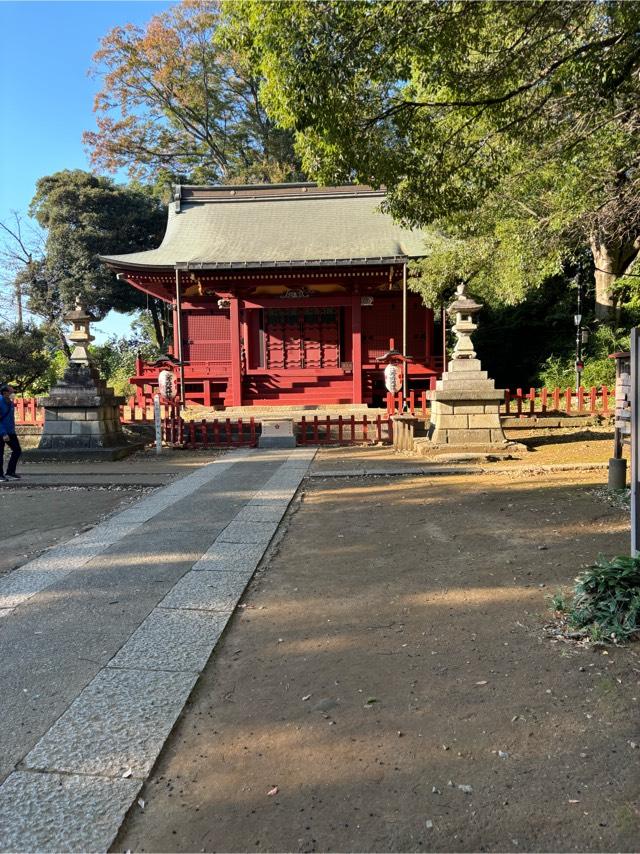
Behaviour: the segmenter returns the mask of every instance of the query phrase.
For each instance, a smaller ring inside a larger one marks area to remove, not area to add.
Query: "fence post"
[[[521,388],[517,388],[516,393],[517,413],[518,417],[522,417],[522,400],[523,394]]]
[[[609,414],[608,400],[609,398],[609,390],[607,386],[602,386],[601,390],[602,398],[602,414]]]
[[[351,434],[351,444],[355,444],[355,415],[352,414],[350,418]]]
[[[339,415],[338,420],[338,441],[341,446],[343,443],[343,419],[342,415]]]
[[[596,387],[591,386],[589,394],[589,409],[591,414],[595,414],[597,405],[597,391]]]
[[[409,395],[409,408],[411,416],[415,415],[415,394],[414,390],[410,390]]]
[[[565,402],[566,406],[565,407],[567,414],[571,414],[572,395],[573,391],[571,387],[567,387],[565,394]]]
[[[534,387],[530,387],[529,394],[529,399],[530,403],[529,408],[529,412],[532,416],[535,412],[535,407],[536,391]]]
[[[306,445],[307,441],[307,432],[306,417],[302,415],[300,424],[301,428],[300,437],[302,445]]]
[[[585,389],[581,386],[579,386],[578,391],[578,409],[579,413],[583,413],[585,409],[585,399],[584,395]]]
[[[201,425],[201,443],[203,448],[206,449],[208,448],[208,426],[206,420],[202,418]]]
[[[250,416],[250,436],[251,446],[255,448],[256,442],[256,435],[255,418]]]
[[[363,425],[363,438],[364,442],[368,442],[368,421],[366,413],[364,413],[363,416],[362,427]]]

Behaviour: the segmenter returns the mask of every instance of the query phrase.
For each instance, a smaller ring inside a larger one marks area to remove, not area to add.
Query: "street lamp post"
[[[582,359],[582,342],[583,340],[581,322],[582,324],[582,288],[580,283],[578,282],[577,312],[574,316],[574,321],[576,329],[576,351],[575,364],[576,386],[576,393],[578,393],[581,385],[581,375],[584,368],[584,363]]]

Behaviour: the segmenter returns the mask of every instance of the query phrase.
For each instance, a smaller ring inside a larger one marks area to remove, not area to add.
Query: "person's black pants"
[[[7,444],[11,450],[11,455],[10,455],[6,471],[7,475],[11,475],[15,474],[18,460],[22,452],[18,438],[16,434],[14,433],[8,435],[8,440],[0,441],[1,446],[0,455],[0,477],[3,473],[4,453],[5,444]]]

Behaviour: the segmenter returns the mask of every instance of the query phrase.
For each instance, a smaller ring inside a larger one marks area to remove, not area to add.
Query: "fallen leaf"
[[[480,680],[482,681],[477,681],[475,684],[478,686],[482,686],[488,684],[488,681],[486,680]]]
[[[145,808],[145,800],[142,798],[138,798],[137,802],[141,809],[144,810]]]
[[[580,803],[580,801],[576,799],[569,799],[568,802],[570,804],[576,804]]]
[[[306,701],[310,699],[312,695],[311,694],[307,694],[302,697],[302,701]]]
[[[129,768],[122,774],[122,778],[128,778],[132,776],[132,770],[133,769]]]
[[[278,786],[273,786],[267,793],[268,796],[274,796],[278,794],[279,790]]]

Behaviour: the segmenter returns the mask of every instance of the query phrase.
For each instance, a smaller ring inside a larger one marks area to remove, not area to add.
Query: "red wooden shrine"
[[[403,267],[410,258],[422,254],[422,237],[416,232],[402,229],[378,210],[383,195],[361,187],[318,188],[313,185],[262,185],[254,187],[180,187],[170,210],[168,232],[159,250],[103,258],[128,284],[170,303],[173,311],[173,341],[169,352],[184,364],[175,373],[184,379],[183,400],[208,406],[368,404],[383,405],[386,395],[382,370],[376,360],[388,350],[392,338],[400,347],[403,335]],[[420,392],[441,369],[441,349],[434,344],[433,313],[424,307],[419,296],[407,293],[407,354],[413,358],[408,368],[409,388]],[[141,397],[156,385],[158,370],[138,358],[133,381]]]

